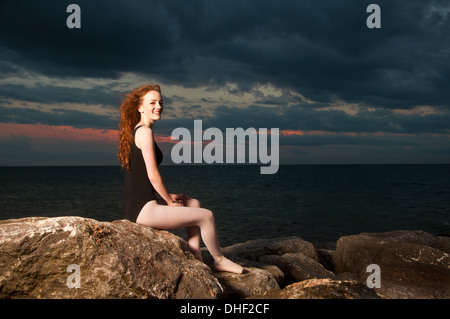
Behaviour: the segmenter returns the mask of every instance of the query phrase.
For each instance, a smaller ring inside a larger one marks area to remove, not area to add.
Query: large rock
[[[335,274],[327,269],[317,261],[300,253],[288,253],[281,255],[268,255],[260,257],[260,261],[266,264],[274,265],[281,269],[285,275],[285,279],[287,283],[292,283],[314,278],[334,278]]]
[[[56,218],[29,218],[0,221],[0,298],[191,298],[217,298],[223,291],[220,284],[206,265],[196,260],[190,252],[184,240],[168,232],[156,230],[123,220],[108,223],[80,217],[58,217]]]
[[[289,253],[300,253],[314,260],[318,261],[319,259],[316,251],[313,245],[299,237],[286,237],[288,238],[265,239],[260,239],[248,241],[244,243],[240,243],[227,247],[223,249],[224,254],[231,259],[235,260],[250,261],[259,261],[260,257],[267,255],[281,255]]]
[[[360,282],[348,280],[335,280],[327,278],[322,279],[311,279],[292,284],[282,289],[276,289],[268,291],[258,295],[253,296],[248,299],[379,299],[379,296],[372,290]]]
[[[268,290],[279,289],[279,286],[275,277],[268,271],[263,269],[251,267],[245,267],[245,274],[237,274],[226,272],[216,272],[214,275],[224,287],[224,297],[230,299],[240,299],[249,297],[258,294],[260,294]]]
[[[368,272],[367,267],[372,264],[378,265],[380,269],[379,278],[380,288],[374,288],[379,296],[386,298],[450,298],[450,255],[445,251],[449,246],[450,237],[437,237],[422,231],[394,231],[383,233],[364,233],[356,235],[342,237],[338,240],[334,257],[336,273],[354,273],[361,282],[365,282],[372,271]]]
[[[238,263],[248,271],[242,275],[226,273],[214,273],[224,288],[226,297],[231,298],[246,298],[264,291],[269,290],[277,289],[291,283],[308,278],[325,278],[327,275],[334,276],[334,274],[326,270],[318,261],[319,258],[313,245],[299,237],[289,237],[285,238],[263,239],[251,240],[243,243],[239,243],[223,248],[224,255],[230,259]],[[213,262],[211,256],[203,249],[203,258],[206,264],[212,266]]]
[[[324,298],[450,298],[450,237],[436,236],[420,231],[399,231],[384,233],[370,233],[341,237],[336,244],[336,250],[331,247],[316,250],[312,244],[298,237],[253,240],[223,248],[225,256],[245,267],[247,273],[237,274],[211,272],[212,260],[207,250],[203,249],[204,264],[195,259],[189,250],[185,241],[169,232],[157,230],[123,220],[107,223],[79,217],[60,217],[56,218],[29,218],[0,221],[0,298],[220,298],[281,298],[285,299]],[[379,265],[381,288],[369,289],[367,281],[368,275],[367,265]]]

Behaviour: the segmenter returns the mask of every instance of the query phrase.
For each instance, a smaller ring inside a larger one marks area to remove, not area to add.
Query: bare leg
[[[201,234],[200,227],[196,226],[190,226],[192,227],[187,227],[188,245],[191,251],[196,258],[202,262],[203,262],[203,259],[201,253]],[[195,199],[191,199],[187,201],[187,207],[201,208],[200,202]]]
[[[193,226],[191,227],[187,227],[188,245],[195,258],[202,262],[203,262],[202,253],[201,255],[200,238],[201,240],[200,228],[197,226]]]
[[[188,245],[195,258],[202,262],[203,262],[203,259],[201,253],[201,235],[200,228],[197,226],[192,226],[186,228],[188,239]],[[201,206],[200,202],[196,199],[188,199],[186,205],[187,207],[200,208],[201,208]],[[167,203],[162,199],[157,199],[157,203],[161,205],[167,205]]]
[[[136,222],[140,224],[160,229],[192,228],[191,232],[195,232],[192,227],[197,226],[200,230],[200,235],[209,251],[214,258],[214,264],[216,269],[220,271],[226,271],[238,273],[242,273],[244,268],[225,258],[222,253],[218,241],[214,217],[211,211],[203,208],[193,207],[184,207],[160,205],[155,201],[151,201],[144,206],[139,215]],[[194,233],[193,235],[192,244],[197,245]]]

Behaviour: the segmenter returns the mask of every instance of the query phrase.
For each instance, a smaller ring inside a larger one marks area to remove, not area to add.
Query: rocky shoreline
[[[450,236],[435,236],[420,230],[414,231],[401,230],[383,233],[364,233],[342,237],[331,247],[321,247],[297,237],[252,240],[223,248],[225,255],[245,267],[246,272],[241,275],[211,271],[212,260],[207,251],[203,251],[204,264],[193,257],[183,239],[169,232],[142,226],[123,220],[103,222],[81,217],[71,216],[53,218],[35,217],[0,221],[0,298],[91,299],[139,299],[143,298],[162,299],[400,299],[450,299]]]

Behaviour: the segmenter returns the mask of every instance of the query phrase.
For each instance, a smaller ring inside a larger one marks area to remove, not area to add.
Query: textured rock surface
[[[260,257],[267,255],[282,255],[288,253],[300,253],[314,260],[318,261],[319,259],[316,251],[313,245],[299,237],[287,237],[289,238],[264,239],[252,240],[244,243],[240,243],[227,247],[223,249],[225,255],[233,260],[252,261],[259,261]]]
[[[223,286],[226,293],[225,298],[240,299],[252,296],[256,294],[260,294],[268,290],[279,289],[279,286],[274,276],[269,271],[258,268],[246,267],[246,272],[243,274],[236,274],[224,272],[219,272],[213,273]]]
[[[270,289],[278,289],[290,283],[309,278],[326,277],[323,273],[327,272],[331,277],[335,274],[326,271],[323,266],[318,262],[318,255],[313,245],[299,237],[286,237],[288,238],[266,239],[259,239],[237,244],[223,248],[224,255],[246,268],[248,272],[242,275],[231,274],[227,273],[214,273],[225,289],[226,296],[230,298],[246,298]],[[212,266],[212,258],[203,250],[203,258],[206,264]],[[317,271],[322,273],[318,276]]]
[[[362,283],[368,278],[367,265],[376,264],[380,267],[381,288],[375,288],[377,293],[384,298],[450,298],[450,255],[444,251],[450,242],[450,237],[437,237],[422,231],[395,231],[383,233],[364,233],[357,235],[341,237],[337,243],[334,261],[336,273],[353,273]]]
[[[268,291],[259,295],[252,296],[251,299],[379,299],[380,297],[371,289],[359,282],[346,280],[335,280],[327,278],[323,279],[311,279],[292,284],[282,289]]]
[[[285,273],[286,282],[297,282],[308,279],[317,278],[334,278],[335,274],[330,271],[325,269],[320,263],[300,253],[289,253],[281,255],[272,255],[262,256],[259,260],[263,263],[277,266]]]
[[[336,244],[316,249],[314,245],[298,237],[253,240],[223,248],[225,256],[245,267],[247,273],[241,274],[212,272],[212,258],[204,248],[202,253],[205,264],[196,260],[190,252],[185,241],[169,232],[156,230],[123,220],[107,223],[79,217],[58,217],[54,218],[29,218],[0,221],[0,298],[203,298],[335,299],[398,298],[450,298],[450,238],[446,236],[434,236],[422,231],[396,231],[384,233],[364,233],[357,235],[341,237]],[[380,267],[380,288],[369,288],[367,282],[368,276],[367,265],[376,264]],[[70,265],[79,265],[80,288],[71,288],[75,273],[67,272]]]
[[[106,223],[79,217],[59,217],[55,218],[30,218],[0,221],[0,298],[7,298],[215,298],[222,293],[222,288],[207,266],[195,259],[182,239],[166,231],[159,231],[123,220]],[[67,267],[72,264],[79,265],[80,288],[70,288],[67,283],[69,277],[77,273],[67,272]]]

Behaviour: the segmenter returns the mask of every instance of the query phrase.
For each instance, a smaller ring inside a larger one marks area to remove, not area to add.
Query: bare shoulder
[[[153,142],[153,134],[152,129],[146,126],[143,126],[136,130],[135,137],[135,142],[138,147],[142,149],[142,148],[152,144]]]

